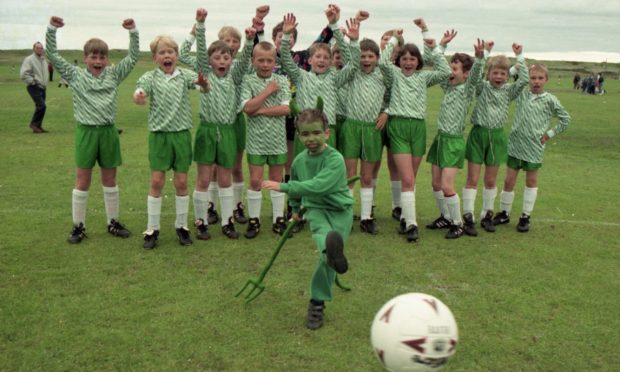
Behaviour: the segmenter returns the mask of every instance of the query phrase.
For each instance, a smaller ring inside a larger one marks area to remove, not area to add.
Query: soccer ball
[[[421,293],[408,293],[396,297],[387,302],[377,313],[374,318],[371,329],[371,342],[377,356],[385,368],[392,371],[438,371],[455,352],[458,336],[457,324],[449,308],[438,299],[430,295]]]

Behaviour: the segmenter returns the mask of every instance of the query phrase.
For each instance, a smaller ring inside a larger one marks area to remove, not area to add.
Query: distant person
[[[42,128],[42,124],[46,110],[46,89],[49,78],[47,63],[44,56],[44,50],[43,45],[39,42],[33,43],[33,53],[24,59],[20,71],[20,77],[27,85],[27,90],[35,104],[35,110],[30,123],[30,127],[34,133],[45,133],[48,131]]]
[[[573,80],[574,89],[578,89],[579,88],[579,84],[581,79],[581,76],[577,73],[576,73]]]
[[[83,45],[85,68],[80,68],[67,61],[58,53],[56,39],[57,29],[64,26],[63,18],[52,16],[47,28],[46,39],[46,54],[57,70],[72,86],[74,117],[76,122],[75,145],[76,180],[72,195],[72,210],[73,228],[67,240],[72,244],[80,243],[86,236],[86,210],[93,169],[97,162],[100,167],[107,226],[107,230],[111,235],[122,238],[129,238],[130,232],[119,221],[119,189],[116,182],[117,167],[122,164],[119,138],[115,124],[117,105],[116,99],[119,86],[134,68],[139,56],[139,35],[133,18],[124,20],[122,26],[129,31],[130,42],[127,55],[115,66],[108,66],[109,47],[102,39],[92,38]]]
[[[602,74],[599,74],[598,82],[599,84],[599,94],[604,94],[605,92],[603,88],[604,80],[604,78]]]
[[[48,67],[49,81],[52,82],[53,82],[53,77],[54,69],[52,64],[51,63],[47,63]]]

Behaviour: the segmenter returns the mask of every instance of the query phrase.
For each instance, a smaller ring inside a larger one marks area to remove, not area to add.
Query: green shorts
[[[519,170],[521,169],[525,171],[535,171],[541,168],[542,167],[542,163],[534,163],[523,160],[521,160],[511,156],[508,156],[507,165],[510,168],[515,170]]]
[[[225,168],[232,169],[235,163],[237,150],[237,145],[234,126],[230,124],[217,124],[201,121],[195,135],[194,156],[194,160],[198,163],[210,165],[215,164]]]
[[[234,124],[237,146],[237,152],[243,152],[246,148],[246,123],[247,123],[245,114],[243,112],[239,112],[235,120]]]
[[[390,149],[393,154],[410,154],[415,157],[422,157],[426,151],[426,127],[424,119],[397,117],[390,117],[388,124],[388,134],[390,142]]]
[[[346,121],[346,117],[343,115],[336,115],[336,130],[337,146],[337,150],[342,154],[344,150],[342,133],[344,122]]]
[[[287,152],[282,154],[268,155],[255,155],[247,154],[247,163],[250,165],[260,166],[269,165],[286,165],[288,157]]]
[[[465,148],[465,141],[463,135],[455,135],[439,132],[435,138],[428,152],[426,161],[439,167],[440,168],[455,168],[462,169],[464,164]]]
[[[488,166],[498,166],[506,163],[507,157],[507,137],[503,128],[490,129],[475,125],[471,130],[467,140],[465,156],[468,161],[477,164],[484,164]]]
[[[113,125],[101,126],[91,126],[78,124],[75,133],[75,159],[77,168],[89,169],[93,168],[96,162],[98,163],[101,168],[114,168],[120,166],[122,162],[119,137],[117,128]]]
[[[149,155],[150,169],[153,171],[160,171],[164,172],[172,168],[176,172],[187,173],[191,164],[192,158],[192,151],[191,134],[189,130],[185,130],[177,132],[149,132]]]
[[[381,160],[381,156],[383,144],[383,135],[381,130],[376,129],[376,124],[373,122],[363,122],[348,118],[343,125],[341,132],[341,136],[339,139],[342,144],[342,153],[345,159],[360,159],[364,161],[373,162]]]

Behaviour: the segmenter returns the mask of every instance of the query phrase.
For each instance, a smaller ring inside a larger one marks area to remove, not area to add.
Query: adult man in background
[[[33,54],[25,58],[22,64],[20,72],[20,78],[26,83],[28,92],[35,104],[35,110],[30,123],[30,127],[34,133],[45,133],[48,131],[42,128],[42,124],[46,109],[46,88],[49,78],[48,65],[44,57],[44,50],[43,46],[39,41],[33,44]]]

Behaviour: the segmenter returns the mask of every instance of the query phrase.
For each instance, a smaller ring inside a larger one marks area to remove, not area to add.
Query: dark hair
[[[326,115],[321,110],[314,108],[310,109],[305,109],[299,113],[296,117],[295,126],[297,131],[299,132],[299,125],[302,124],[317,122],[322,122],[322,126],[324,131],[328,128],[328,120]]]
[[[472,57],[467,54],[463,53],[455,53],[451,58],[450,62],[454,62],[457,61],[461,62],[463,69],[464,73],[465,72],[471,71],[470,70],[473,65],[474,61]]]
[[[361,51],[370,51],[374,53],[378,58],[380,54],[380,49],[377,43],[374,41],[370,39],[363,39],[360,43],[360,47]]]
[[[224,41],[218,40],[211,43],[208,49],[208,55],[209,57],[214,53],[218,51],[228,54],[232,56],[232,52],[230,48]]]
[[[403,45],[398,54],[395,61],[396,66],[400,67],[400,60],[403,55],[407,53],[414,57],[417,57],[418,63],[416,70],[422,69],[424,65],[423,59],[419,49],[415,44],[411,43],[406,43],[408,44]]]
[[[272,33],[272,38],[274,42],[278,33],[279,32],[283,32],[283,22],[280,22],[273,28]],[[292,38],[293,37],[296,41],[297,39],[297,30],[296,28],[291,31]]]

